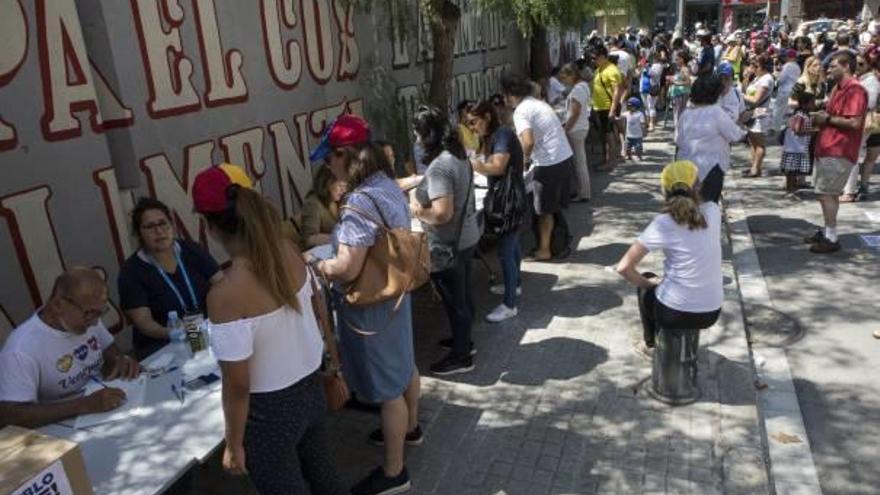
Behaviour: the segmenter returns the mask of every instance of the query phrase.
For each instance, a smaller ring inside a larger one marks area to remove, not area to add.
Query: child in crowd
[[[626,146],[625,150],[627,159],[631,160],[634,151],[639,160],[643,160],[643,138],[647,130],[647,120],[644,113],[641,109],[641,100],[636,97],[631,97],[627,102],[627,111],[621,116],[625,119],[626,125]]]
[[[797,98],[797,105],[795,112],[789,120],[783,136],[783,151],[781,159],[781,169],[785,176],[785,183],[786,197],[793,198],[805,177],[812,173],[812,162],[810,154],[810,147],[813,131],[809,112],[815,111],[815,95],[808,92],[801,92]]]

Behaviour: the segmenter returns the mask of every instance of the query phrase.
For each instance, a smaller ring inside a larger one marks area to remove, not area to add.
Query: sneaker
[[[498,323],[508,319],[514,317],[519,313],[516,307],[511,308],[502,303],[500,304],[491,312],[485,317],[486,321],[492,323]]]
[[[503,283],[498,284],[490,286],[490,293],[497,295],[503,296],[505,291],[505,287]],[[516,291],[516,296],[522,296],[522,290],[521,286],[517,286]]]
[[[874,330],[872,336],[876,339],[880,339],[880,329],[876,330]]]
[[[351,488],[351,495],[394,495],[408,492],[411,488],[411,482],[405,466],[400,474],[395,477],[386,477],[382,467],[378,467],[371,472],[368,476]]]
[[[417,446],[422,444],[424,440],[424,436],[420,425],[417,425],[413,431],[407,433],[405,437],[405,444],[412,446]],[[382,429],[378,428],[369,434],[369,442],[383,447],[384,443],[384,438]]]
[[[438,346],[444,350],[451,351],[453,346],[453,338],[446,338],[438,341]],[[470,356],[474,356],[478,353],[473,342],[470,342],[470,350],[469,352]]]
[[[443,376],[454,374],[465,373],[473,370],[474,368],[473,360],[471,356],[456,357],[451,353],[438,362],[433,364],[429,368],[429,370],[436,375]]]
[[[812,236],[806,237],[804,239],[804,243],[809,244],[815,244],[821,241],[821,239],[825,239],[824,234],[822,229],[818,229]]]
[[[840,242],[838,241],[833,242],[829,240],[823,235],[821,239],[817,242],[811,245],[810,250],[813,253],[822,254],[826,254],[835,252],[840,250],[841,248]]]

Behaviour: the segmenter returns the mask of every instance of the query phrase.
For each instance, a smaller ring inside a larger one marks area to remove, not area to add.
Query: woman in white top
[[[566,114],[563,126],[574,154],[574,166],[577,179],[577,193],[573,201],[578,202],[589,201],[591,197],[591,186],[585,146],[585,142],[589,131],[590,104],[592,100],[590,87],[588,83],[582,79],[581,74],[573,64],[566,64],[559,70],[559,76],[561,80],[570,90],[566,103]]]
[[[242,168],[225,166],[208,168],[196,177],[193,187],[194,207],[207,221],[209,234],[220,242],[231,258],[222,281],[212,286],[207,297],[208,316],[212,324],[211,347],[220,364],[223,378],[222,387],[226,447],[223,456],[223,467],[232,474],[249,474],[259,493],[316,493],[345,494],[331,463],[324,428],[326,403],[318,370],[321,364],[324,346],[311,303],[312,287],[308,270],[292,240],[283,233],[282,220],[277,211],[250,187],[250,182]]]
[[[779,130],[792,112],[789,100],[795,85],[801,75],[801,69],[797,62],[797,51],[793,49],[788,49],[784,51],[785,63],[779,73],[777,95],[774,102],[773,119],[773,130]]]
[[[761,176],[763,163],[766,152],[765,134],[770,130],[771,120],[770,103],[774,82],[772,74],[773,62],[769,55],[763,54],[751,61],[750,68],[755,77],[744,92],[744,99],[746,103],[753,111],[753,118],[749,130],[748,138],[751,148],[751,167],[749,171],[743,171],[743,176],[752,178]]]
[[[692,85],[690,96],[690,106],[685,109],[680,120],[676,135],[677,159],[693,161],[698,168],[698,173],[701,184],[700,197],[705,201],[718,202],[722,191],[724,176],[730,165],[730,144],[739,141],[746,135],[746,131],[734,122],[729,115],[717,102],[723,89],[723,83],[718,75],[702,75]]]
[[[686,330],[699,330],[712,326],[718,318],[723,301],[723,293],[721,259],[721,211],[719,206],[712,202],[699,203],[697,167],[690,161],[677,161],[666,166],[660,176],[664,197],[663,213],[655,217],[618,263],[617,272],[637,287],[645,344],[649,347],[654,347],[654,337],[658,328]],[[651,273],[640,274],[636,268],[648,252],[662,249],[665,256],[663,278]]]

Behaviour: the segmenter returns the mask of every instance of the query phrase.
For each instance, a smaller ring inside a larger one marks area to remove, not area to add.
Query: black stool
[[[701,394],[697,381],[697,354],[699,346],[699,330],[670,329],[659,327],[656,334],[653,354],[651,387],[647,390],[653,398],[670,405],[683,405],[692,403],[699,399]]]

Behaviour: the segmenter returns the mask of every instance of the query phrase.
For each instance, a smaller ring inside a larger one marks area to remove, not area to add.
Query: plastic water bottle
[[[169,335],[169,339],[173,342],[181,342],[185,341],[186,336],[182,325],[178,315],[177,311],[168,311],[167,326],[170,330]]]

